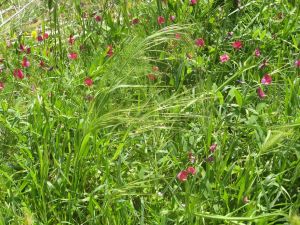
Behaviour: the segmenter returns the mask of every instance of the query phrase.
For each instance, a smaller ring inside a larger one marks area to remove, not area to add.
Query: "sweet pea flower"
[[[195,44],[199,47],[203,47],[205,44],[205,42],[203,38],[199,38],[195,40]]]
[[[160,25],[165,23],[165,18],[163,16],[159,16],[157,19],[158,24]]]
[[[139,23],[139,19],[138,18],[134,18],[133,20],[132,18],[131,24],[134,25],[138,24]]]
[[[0,82],[0,91],[2,91],[3,90],[5,86],[3,82]]]
[[[21,69],[15,69],[13,73],[15,78],[22,79],[24,79],[24,75]]]
[[[261,80],[261,83],[265,85],[267,85],[271,84],[272,80],[272,78],[269,74],[265,74]]]
[[[177,179],[182,182],[186,181],[189,173],[185,170],[181,171],[180,171],[177,176]]]
[[[230,58],[228,54],[224,54],[220,56],[220,59],[221,63],[227,62]]]
[[[258,97],[261,99],[265,98],[267,96],[264,92],[260,86],[257,90]]]
[[[169,19],[170,19],[171,22],[174,22],[176,18],[176,16],[175,15],[171,15]]]
[[[256,57],[260,57],[261,53],[259,48],[256,48],[255,51],[255,53],[254,53]]]
[[[210,151],[213,153],[214,153],[217,147],[217,146],[216,142],[214,145],[213,143],[210,147]]]
[[[107,51],[107,55],[108,57],[112,57],[113,55],[114,54],[112,45],[110,45],[106,48],[109,49]]]
[[[26,57],[24,57],[22,61],[22,65],[23,67],[28,68],[30,66],[30,62],[28,61]]]
[[[190,174],[195,175],[196,173],[196,169],[193,167],[188,167],[186,171]]]
[[[40,35],[38,35],[37,40],[39,42],[43,41],[43,37]]]
[[[77,59],[77,53],[69,53],[68,56],[68,58],[73,60]]]
[[[295,61],[295,67],[300,68],[300,59],[299,59]]]
[[[98,15],[97,14],[94,18],[96,22],[100,22],[102,19],[102,17]]]
[[[232,47],[236,49],[241,49],[243,47],[243,43],[242,42],[238,40],[239,41],[236,41],[232,43]]]
[[[86,79],[85,77],[84,84],[89,87],[93,85],[93,80],[91,78],[87,77]]]
[[[73,45],[75,41],[75,39],[73,35],[70,35],[69,40],[68,41],[70,45]]]
[[[192,6],[197,4],[197,0],[190,0],[190,5],[192,5]]]

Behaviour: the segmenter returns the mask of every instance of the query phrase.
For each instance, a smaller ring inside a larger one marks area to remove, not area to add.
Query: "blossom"
[[[38,35],[37,40],[39,42],[43,41],[43,37],[40,35]]]
[[[152,69],[153,72],[159,71],[159,67],[157,66],[153,66]]]
[[[44,33],[43,35],[43,39],[48,39],[49,35],[48,33]]]
[[[68,56],[68,58],[73,60],[77,59],[77,53],[69,53]]]
[[[215,152],[216,148],[217,148],[217,144],[215,143],[210,146],[210,150],[212,153]]]
[[[267,96],[264,92],[260,86],[257,90],[258,97],[261,99],[265,98]]]
[[[138,18],[134,18],[133,20],[132,18],[131,24],[134,25],[138,24],[139,23],[139,19]]]
[[[176,18],[176,16],[175,15],[171,15],[169,18],[171,22],[174,22]]]
[[[152,74],[148,74],[147,76],[149,80],[153,81],[157,79],[157,77],[156,76]]]
[[[15,77],[16,78],[23,79],[24,77],[24,75],[21,69],[15,69],[13,73]]]
[[[85,85],[90,87],[91,86],[93,85],[93,80],[91,78],[87,77],[86,79],[85,77],[84,83]]]
[[[26,57],[24,57],[22,61],[22,65],[23,67],[28,68],[30,66],[30,62],[28,61]]]
[[[196,5],[197,4],[197,0],[190,0],[190,5]]]
[[[26,48],[25,47],[23,44],[20,44],[19,49],[21,52],[24,52]]]
[[[102,17],[98,15],[97,14],[94,18],[96,22],[100,22],[102,19]]]
[[[269,74],[265,74],[261,80],[261,83],[265,85],[267,85],[271,84],[272,80],[272,78]]]
[[[73,45],[75,41],[75,39],[73,35],[70,35],[69,40],[68,41],[70,45]]]
[[[109,49],[107,51],[107,55],[108,57],[112,57],[114,52],[113,53],[113,49],[112,45],[110,45],[106,48]]]
[[[261,53],[259,48],[256,48],[255,51],[255,53],[254,53],[256,57],[258,57],[262,54]]]
[[[199,47],[203,47],[205,44],[205,42],[203,38],[199,38],[195,40],[195,44]]]
[[[31,48],[29,47],[27,47],[26,52],[28,54],[32,53],[31,52]]]
[[[227,62],[230,58],[228,54],[224,54],[220,56],[220,59],[221,63]]]
[[[295,66],[298,68],[300,68],[300,59],[299,59],[295,61]]]
[[[157,19],[158,24],[160,25],[165,23],[165,18],[163,16],[159,16]]]
[[[193,167],[188,167],[186,171],[190,174],[195,175],[196,173],[196,169]]]
[[[40,64],[39,62],[40,67],[44,67],[45,65],[44,61],[42,60],[40,60]]]
[[[176,39],[180,39],[181,37],[181,35],[177,33],[176,32],[175,37]]]
[[[190,153],[189,151],[188,156],[189,160],[191,163],[195,163],[196,158],[191,151]]]
[[[3,82],[0,82],[0,91],[4,89],[5,86]]]
[[[180,171],[177,175],[177,179],[182,182],[186,181],[189,173],[187,172],[189,171],[184,170],[182,171]]]
[[[241,49],[243,47],[243,43],[242,42],[238,40],[239,41],[236,41],[232,43],[232,47],[236,49]]]

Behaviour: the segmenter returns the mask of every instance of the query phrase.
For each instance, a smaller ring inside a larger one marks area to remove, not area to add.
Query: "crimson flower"
[[[265,74],[261,80],[261,83],[265,85],[267,85],[271,84],[272,80],[272,78],[269,74]]]
[[[132,18],[131,24],[134,25],[138,24],[139,23],[139,19],[138,18],[134,18],[133,20]]]
[[[39,42],[43,41],[43,37],[40,35],[38,35],[37,40]]]
[[[193,167],[188,167],[186,171],[190,174],[195,175],[196,173],[196,169]]]
[[[24,75],[21,69],[15,69],[13,73],[15,78],[22,79],[24,79]]]
[[[221,63],[227,62],[230,58],[228,54],[224,54],[220,56],[220,59]]]
[[[157,19],[158,24],[160,25],[165,23],[165,18],[163,16],[159,16]]]
[[[73,45],[75,41],[75,39],[73,35],[70,35],[69,40],[68,41],[70,45]]]
[[[102,17],[98,15],[97,14],[94,18],[96,22],[100,22],[102,19]]]
[[[214,153],[217,147],[217,146],[216,142],[214,145],[213,143],[210,147],[210,151],[213,153]]]
[[[4,89],[5,86],[3,82],[0,82],[0,91]]]
[[[196,5],[197,4],[197,0],[190,0],[190,5]]]
[[[300,59],[299,59],[295,61],[295,66],[298,68],[300,68]]]
[[[68,56],[68,58],[73,60],[77,59],[77,53],[69,53]]]
[[[232,47],[236,49],[241,49],[243,47],[243,43],[242,42],[238,40],[239,41],[236,41],[232,43]]]
[[[93,80],[91,78],[87,77],[86,79],[85,77],[84,84],[89,87],[93,85]]]
[[[21,52],[25,51],[25,46],[22,44],[20,44],[19,49]]]
[[[112,45],[110,45],[106,48],[108,48],[107,52],[107,56],[110,57],[114,56],[112,55],[114,54]]]
[[[189,173],[187,172],[189,171],[184,170],[182,171],[180,171],[177,175],[177,179],[182,182],[186,181]]]
[[[29,54],[31,53],[31,48],[29,46],[26,50],[26,53]]]
[[[261,55],[260,49],[258,48],[256,48],[255,51],[255,56],[258,57]]]
[[[177,33],[176,32],[175,37],[176,39],[180,39],[181,37],[181,35]]]
[[[195,44],[199,47],[203,47],[205,44],[205,42],[203,38],[198,38],[197,40],[196,38]]]
[[[174,22],[176,18],[176,16],[175,15],[171,15],[169,18],[171,22]]]
[[[261,99],[265,98],[267,95],[266,95],[261,87],[260,86],[257,90],[258,97]]]
[[[28,61],[26,57],[24,57],[22,61],[22,65],[23,67],[28,68],[30,66],[30,62]]]
[[[49,35],[48,33],[44,33],[43,35],[43,39],[48,39]]]

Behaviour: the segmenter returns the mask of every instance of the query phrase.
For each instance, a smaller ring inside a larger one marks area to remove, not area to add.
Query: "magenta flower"
[[[44,67],[45,65],[44,61],[42,59],[39,64],[41,66],[39,67]]]
[[[102,19],[102,17],[98,15],[97,14],[94,18],[96,22],[100,22]]]
[[[48,39],[49,38],[49,34],[48,33],[44,33],[43,35],[43,39]]]
[[[87,77],[88,78],[85,78],[84,82],[86,86],[90,87],[91,86],[93,85],[93,80],[91,78]]]
[[[77,53],[76,53],[72,52],[74,53],[69,53],[68,56],[68,58],[73,60],[77,59],[78,55],[77,57]]]
[[[299,59],[295,61],[295,66],[298,68],[300,68],[300,59]]]
[[[203,38],[199,38],[195,40],[195,44],[199,47],[204,47],[205,43],[205,42]]]
[[[163,16],[159,16],[157,19],[158,24],[160,25],[165,23],[165,18]]]
[[[193,167],[188,167],[186,171],[190,174],[195,175],[196,173],[196,169]]]
[[[170,19],[171,22],[174,22],[176,18],[176,16],[175,15],[171,15],[169,19]]]
[[[261,53],[259,48],[256,48],[255,51],[255,53],[254,53],[256,57],[258,57],[262,54]]]
[[[264,92],[260,86],[257,90],[258,97],[261,99],[265,98],[267,96]]]
[[[30,66],[30,62],[28,61],[26,57],[24,57],[22,61],[22,65],[23,67],[28,68]]]
[[[25,46],[22,44],[20,44],[19,49],[22,53],[23,52],[25,51]]]
[[[15,78],[22,79],[24,79],[24,75],[21,69],[15,69],[13,73]]]
[[[182,182],[186,181],[189,173],[185,170],[181,171],[180,171],[177,176],[177,179]]]
[[[196,5],[197,4],[197,0],[190,0],[190,5]]]
[[[261,80],[261,83],[265,85],[267,85],[271,84],[272,80],[272,78],[269,74],[265,74]]]
[[[69,40],[68,41],[70,45],[73,45],[75,41],[75,39],[73,35],[70,35]]]
[[[177,33],[176,32],[175,37],[176,39],[180,39],[181,37],[181,35]]]
[[[213,153],[214,153],[217,147],[217,146],[216,142],[214,145],[213,143],[210,147],[210,151]]]
[[[31,48],[29,46],[26,50],[26,53],[29,54],[31,53]]]
[[[225,55],[221,55],[220,58],[221,63],[227,62],[230,58],[228,54],[223,54]]]
[[[241,49],[243,47],[243,43],[242,42],[238,40],[239,41],[236,41],[232,43],[232,47],[236,49]]]
[[[5,86],[3,82],[0,82],[0,91],[2,91],[3,90]]]
[[[107,51],[107,55],[108,57],[112,57],[113,55],[114,54],[112,45],[110,45],[106,48],[109,49]]]
[[[37,40],[39,42],[43,41],[43,37],[40,35],[38,35]]]
[[[134,18],[131,22],[132,25],[135,25],[139,23],[139,19],[138,18]]]

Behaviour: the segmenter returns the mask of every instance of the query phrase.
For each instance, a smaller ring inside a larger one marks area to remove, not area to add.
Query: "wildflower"
[[[203,47],[205,44],[205,42],[203,38],[198,38],[197,40],[196,38],[195,44],[199,47]]]
[[[269,74],[265,74],[261,80],[261,83],[265,85],[267,85],[271,84],[272,80],[272,78]]]
[[[108,48],[107,52],[107,56],[110,57],[112,57],[114,52],[113,51],[112,45],[110,45],[106,48]]]
[[[26,53],[29,54],[31,53],[31,48],[29,46],[26,50]]]
[[[191,151],[190,153],[189,151],[188,156],[189,160],[191,163],[195,163],[196,158]]]
[[[153,66],[152,69],[153,72],[155,72],[159,71],[159,67],[157,66]]]
[[[189,173],[185,170],[181,171],[180,171],[177,176],[177,179],[182,182],[186,181]]]
[[[40,60],[40,64],[39,62],[40,67],[44,67],[45,65],[44,61],[42,60]]]
[[[31,37],[34,39],[38,38],[37,37],[37,32],[35,30],[31,32]]]
[[[223,54],[225,55],[221,55],[220,58],[221,63],[227,62],[230,58],[228,54]]]
[[[73,35],[70,35],[69,40],[68,41],[70,45],[73,45],[75,41],[75,39]]]
[[[254,53],[256,57],[258,57],[262,54],[261,53],[259,48],[256,48],[255,51],[255,53]]]
[[[265,98],[266,96],[266,95],[260,86],[257,90],[258,97],[261,99]]]
[[[48,33],[44,33],[43,35],[43,39],[48,39],[49,35]]]
[[[196,5],[197,4],[197,0],[190,0],[190,5]]]
[[[196,169],[193,167],[188,167],[186,171],[190,174],[195,175],[196,173]]]
[[[209,157],[205,159],[205,161],[210,162],[214,161],[214,157],[213,156],[209,156]]]
[[[244,46],[243,45],[241,41],[236,41],[232,43],[232,47],[236,49],[240,49]]]
[[[174,22],[176,18],[175,15],[171,15],[169,18],[171,22]]]
[[[0,91],[4,89],[5,86],[3,82],[0,82]]]
[[[86,79],[85,77],[84,84],[89,87],[93,85],[93,80],[91,78],[87,77]]]
[[[165,18],[163,16],[159,16],[157,19],[158,24],[160,25],[165,23]]]
[[[152,74],[148,74],[147,76],[149,80],[153,81],[157,79],[157,77],[156,76]]]
[[[28,61],[26,57],[24,57],[22,61],[22,65],[23,67],[28,68],[30,66],[30,62]]]
[[[73,60],[77,59],[77,53],[69,53],[68,56],[68,58]]]
[[[295,61],[295,66],[298,68],[300,68],[300,59],[299,59]]]
[[[132,25],[135,25],[139,23],[139,19],[138,18],[134,18],[131,22]]]
[[[176,32],[175,37],[176,39],[180,39],[181,37],[181,35],[177,33]]]
[[[213,154],[214,153],[217,147],[217,144],[215,143],[210,146],[210,150]]]
[[[15,77],[16,78],[23,79],[24,77],[24,75],[21,69],[15,69],[13,73]]]
[[[102,19],[102,17],[98,15],[97,14],[94,18],[96,22],[100,22]]]
[[[25,51],[25,46],[22,44],[20,44],[19,49],[22,53],[23,52]]]
[[[40,35],[38,35],[37,40],[39,42],[43,41],[43,37]]]

